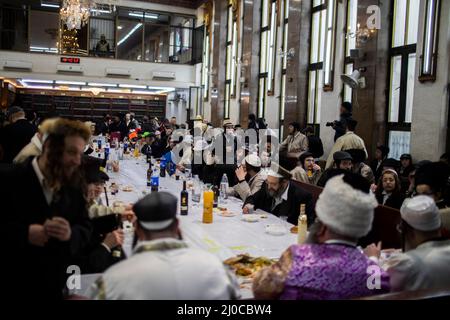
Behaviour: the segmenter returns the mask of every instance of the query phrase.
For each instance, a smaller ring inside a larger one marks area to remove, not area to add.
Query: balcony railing
[[[188,17],[165,13],[149,13],[142,10],[118,7],[115,11],[100,10],[100,14],[92,15],[87,24],[78,30],[68,31],[59,19],[59,9],[28,6],[19,4],[13,7],[0,1],[0,32],[0,49],[25,52],[37,52],[51,54],[75,55],[148,62],[163,63],[194,64],[201,61],[202,48],[193,48],[193,37],[203,35],[194,29],[194,17]]]

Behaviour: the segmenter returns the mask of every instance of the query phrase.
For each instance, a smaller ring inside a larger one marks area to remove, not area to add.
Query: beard
[[[321,223],[317,221],[316,220],[310,227],[308,236],[305,242],[307,244],[319,244],[319,242],[317,234],[321,227]]]
[[[277,190],[273,190],[268,188],[267,191],[270,197],[276,198],[281,197],[281,196],[284,191],[282,188],[281,188]]]

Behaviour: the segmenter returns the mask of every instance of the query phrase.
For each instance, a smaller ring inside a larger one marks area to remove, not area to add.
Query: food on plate
[[[133,191],[133,187],[131,186],[126,186],[121,189],[125,192],[132,192]]]
[[[264,267],[271,266],[275,261],[271,259],[264,257],[252,257],[247,254],[240,254],[240,255],[228,259],[223,262],[232,268],[238,276],[251,277],[257,272]]]
[[[232,217],[236,216],[236,213],[235,212],[225,211],[220,211],[219,214],[220,215],[224,217]]]
[[[291,228],[290,231],[291,233],[296,234],[298,233],[298,226],[295,226]]]

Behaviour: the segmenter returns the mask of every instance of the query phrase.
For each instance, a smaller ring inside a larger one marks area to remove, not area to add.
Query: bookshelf
[[[155,95],[137,96],[130,94],[107,94],[96,96],[84,93],[82,94],[75,92],[64,92],[52,90],[39,90],[19,89],[17,97],[18,101],[25,110],[32,110],[37,112],[40,117],[45,117],[52,113],[64,117],[71,118],[83,121],[91,121],[98,122],[102,119],[104,114],[108,114],[112,115],[120,113],[134,112],[138,121],[141,121],[144,115],[152,117],[164,118],[166,113],[166,95]]]

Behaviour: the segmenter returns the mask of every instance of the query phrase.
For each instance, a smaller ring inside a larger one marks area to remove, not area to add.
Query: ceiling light
[[[41,6],[44,7],[59,8],[59,5],[58,4],[42,3],[41,2]]]
[[[34,89],[55,89],[51,86],[27,86],[27,88]]]
[[[170,92],[175,91],[175,88],[171,87],[150,87],[149,85],[148,89],[153,90],[157,90],[163,92],[163,91],[166,92]]]
[[[117,87],[117,84],[103,83],[98,83],[90,82],[89,81],[88,86],[99,87]]]
[[[133,90],[132,93],[135,94],[154,94],[154,92],[146,91],[137,90]]]
[[[148,87],[144,85],[133,85],[129,84],[131,85],[125,84],[119,84],[119,87],[122,88],[130,88],[145,89]]]
[[[139,24],[136,24],[134,28],[123,37],[117,44],[118,47],[120,45],[129,38],[136,30],[142,26],[142,23],[137,23]]]
[[[26,83],[30,82],[35,83],[52,84],[53,82],[53,80],[48,80],[32,79],[22,79],[21,81]]]
[[[91,12],[102,13],[109,14],[112,12],[108,10],[96,9],[91,9]]]
[[[55,81],[56,84],[61,84],[78,85],[86,85],[86,82],[70,81],[60,80]]]

